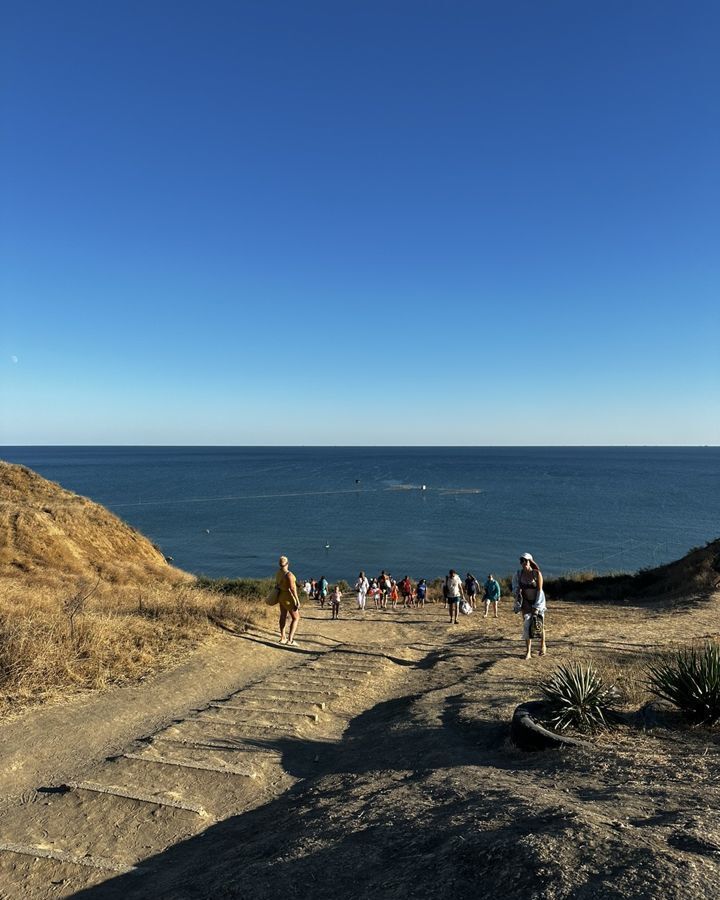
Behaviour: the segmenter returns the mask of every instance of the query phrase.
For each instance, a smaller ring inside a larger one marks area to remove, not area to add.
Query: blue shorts
[[[459,604],[461,599],[460,597],[448,597],[447,599],[449,604]]]

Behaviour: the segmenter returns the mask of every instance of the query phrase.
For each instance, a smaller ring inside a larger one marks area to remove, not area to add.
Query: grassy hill
[[[127,583],[149,577],[169,582],[187,580],[188,576],[168,565],[162,553],[146,538],[100,505],[66,490],[25,467],[0,462],[0,575],[36,574],[46,578],[50,573],[59,578],[83,576],[100,578],[109,582]]]
[[[554,598],[585,602],[599,601],[638,604],[661,602],[675,605],[683,604],[706,597],[720,586],[720,538],[702,547],[695,548],[679,559],[655,568],[642,570],[635,574],[573,576],[546,581],[546,593]]]
[[[169,565],[160,551],[145,537],[98,504],[66,490],[26,468],[0,461],[0,713],[67,692],[136,680],[173,663],[212,634],[218,620],[241,629],[249,619],[265,619],[268,613],[254,585],[254,597],[240,587],[232,595],[199,586],[195,577]]]

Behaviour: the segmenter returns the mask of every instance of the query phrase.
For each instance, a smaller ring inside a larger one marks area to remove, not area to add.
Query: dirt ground
[[[538,681],[568,659],[592,659],[616,679],[627,710],[643,704],[642,661],[654,647],[719,635],[720,594],[710,599],[667,607],[556,603],[548,611],[548,656],[524,661],[517,619],[503,600],[498,620],[475,614],[450,627],[442,606],[360,614],[348,600],[338,623],[314,606],[306,608],[296,648],[279,647],[273,634],[257,627],[243,634],[221,633],[177,669],[142,684],[27,713],[1,726],[0,898],[223,898],[354,897],[692,898],[716,896],[720,875],[720,742],[717,732],[688,728],[670,714],[614,729],[582,749],[525,753],[509,741],[509,723],[516,704],[538,696]]]

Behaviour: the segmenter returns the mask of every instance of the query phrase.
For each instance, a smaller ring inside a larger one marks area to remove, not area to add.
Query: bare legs
[[[539,656],[544,656],[547,651],[544,629],[543,630],[543,634],[540,640],[540,645]],[[532,656],[531,648],[532,650],[532,639],[526,639],[526,652],[525,659],[530,659]]]
[[[281,606],[279,622],[280,638],[280,643],[284,643],[293,644],[300,618],[300,614],[299,609],[293,610],[287,610]],[[288,617],[290,618],[290,624],[289,633],[286,639],[285,629]]]

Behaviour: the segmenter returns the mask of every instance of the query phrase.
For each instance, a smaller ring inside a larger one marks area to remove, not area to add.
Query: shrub
[[[667,700],[677,707],[693,722],[699,724],[715,724],[720,718],[720,643],[709,643],[702,649],[693,648],[680,650],[659,661],[648,666],[649,680],[649,689],[657,696]]]
[[[205,576],[198,576],[196,583],[199,588],[220,594],[236,596],[249,600],[255,600],[264,599],[269,593],[275,579],[235,579],[221,578],[215,579]]]
[[[576,664],[563,666],[554,673],[547,682],[540,685],[550,707],[549,721],[556,730],[563,731],[571,726],[581,731],[592,731],[610,726],[612,716],[612,706],[615,699],[613,691],[605,686],[602,679],[592,666]]]

